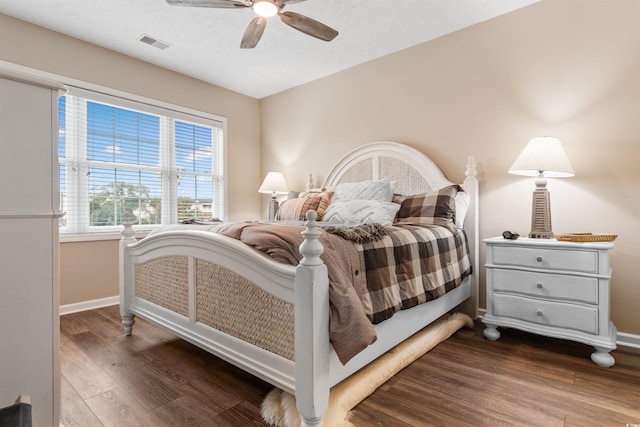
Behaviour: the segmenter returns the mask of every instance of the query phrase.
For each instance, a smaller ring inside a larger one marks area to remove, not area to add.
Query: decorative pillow
[[[457,228],[463,228],[466,216],[470,203],[470,194],[465,191],[458,191],[455,198],[456,211],[455,218],[455,224]]]
[[[392,202],[400,205],[408,196],[395,193],[394,193],[392,197]]]
[[[332,201],[371,200],[385,202],[391,202],[393,194],[390,181],[386,180],[370,180],[354,183],[342,183],[337,186]]]
[[[291,198],[281,202],[275,219],[278,220],[305,220],[307,211],[312,210],[316,210],[318,222],[322,219],[329,204],[331,195],[327,192],[313,193],[302,193],[299,193],[297,198]]]
[[[383,202],[372,200],[357,200],[339,201],[332,201],[327,210],[324,217],[324,221],[340,223],[355,223],[364,224],[377,223],[383,225],[392,225],[400,205],[390,202]]]
[[[406,197],[402,202],[395,222],[398,224],[415,224],[438,225],[447,227],[451,229],[455,229],[456,206],[456,196],[458,192],[463,191],[458,185],[452,185],[436,191]]]

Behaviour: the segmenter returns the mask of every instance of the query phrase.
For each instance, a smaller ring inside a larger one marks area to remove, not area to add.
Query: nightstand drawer
[[[493,269],[491,271],[493,278],[492,283],[494,292],[510,292],[524,294],[543,298],[572,300],[594,304],[598,304],[598,279],[591,277],[586,277],[535,272],[515,270]]]
[[[494,264],[499,265],[517,266],[528,268],[537,268],[594,273],[598,273],[598,255],[596,251],[559,250],[530,247],[521,247],[492,245]]]
[[[594,334],[598,334],[598,311],[597,307],[591,307],[558,302],[554,302],[537,299],[501,294],[494,294],[492,302],[493,304],[493,314],[496,316],[508,317],[532,323],[540,324],[553,327],[567,328]]]

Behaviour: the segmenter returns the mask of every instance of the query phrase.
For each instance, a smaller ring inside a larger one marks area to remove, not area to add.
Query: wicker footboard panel
[[[290,360],[294,360],[294,306],[272,295],[233,271],[206,261],[195,259],[193,273],[196,305],[195,310],[195,321],[207,325],[220,331]],[[189,257],[178,256],[159,258],[136,266],[135,281],[135,295],[170,310],[189,317]]]
[[[188,286],[189,268],[188,257],[184,256],[173,256],[171,257],[158,258],[135,266],[135,295],[148,301],[184,316],[188,316]]]

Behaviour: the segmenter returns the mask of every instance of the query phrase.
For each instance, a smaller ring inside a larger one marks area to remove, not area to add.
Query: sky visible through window
[[[92,160],[146,166],[160,166],[160,128],[159,117],[93,102],[87,102],[87,160]],[[175,158],[176,168],[180,171],[212,173],[211,128],[180,121],[175,121]],[[192,177],[178,177],[187,181],[181,195],[195,199],[199,197],[211,199],[211,188],[206,185],[197,186],[196,181],[206,184],[211,179],[202,179],[196,180]],[[66,153],[65,136],[65,96],[59,99],[59,130],[59,156],[64,158]],[[95,181],[95,186],[112,184],[113,179],[101,179]],[[136,184],[134,176],[123,174],[122,179],[131,184]],[[160,197],[159,193],[154,192],[151,197]],[[61,179],[62,186],[66,183],[66,179]],[[67,190],[61,187],[61,191]]]

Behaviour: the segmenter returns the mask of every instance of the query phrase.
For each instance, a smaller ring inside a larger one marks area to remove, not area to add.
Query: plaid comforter
[[[362,263],[365,267],[367,292],[359,296],[365,312],[373,324],[386,320],[399,310],[407,309],[439,297],[460,285],[463,279],[471,273],[467,238],[463,231],[452,232],[444,227],[432,226],[401,225],[387,228],[388,235],[379,240],[357,245]]]
[[[377,339],[373,325],[389,318],[397,312],[437,298],[460,285],[471,272],[467,238],[462,230],[453,232],[444,227],[431,225],[398,225],[384,228],[385,235],[379,239],[362,243],[355,243],[325,230],[319,238],[325,249],[321,257],[328,269],[330,306],[330,334],[331,342],[341,362],[345,363]],[[275,223],[254,223],[226,223],[218,225],[172,226],[194,228],[219,233],[239,240],[281,262],[297,265],[301,258],[298,249],[303,240],[301,233],[305,228],[299,224]],[[321,223],[330,226],[335,224]]]

